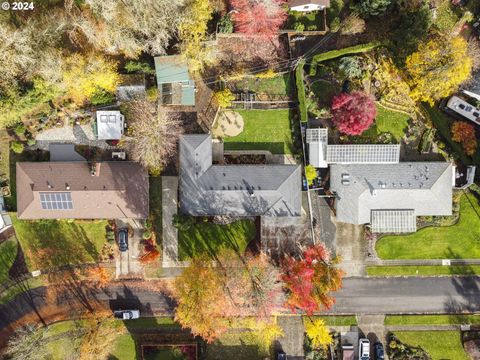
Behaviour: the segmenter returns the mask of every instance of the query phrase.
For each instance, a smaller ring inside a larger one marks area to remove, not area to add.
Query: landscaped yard
[[[15,237],[13,237],[0,244],[0,283],[4,283],[9,277],[9,271],[13,264],[17,255],[18,247],[18,243]]]
[[[480,315],[463,315],[459,314],[457,315],[390,315],[386,316],[385,321],[385,325],[396,325],[400,326],[413,325],[450,325],[473,324],[480,324]]]
[[[447,266],[437,265],[439,266],[367,266],[366,270],[368,276],[428,276],[451,275],[480,275],[480,265],[469,265]]]
[[[243,79],[233,82],[235,92],[247,92],[260,94],[281,95],[290,95],[292,91],[292,77],[291,73],[287,73],[270,78],[260,79],[256,77],[244,77]]]
[[[26,258],[25,260],[30,271],[71,264],[81,264],[98,261],[101,250],[106,238],[106,231],[107,221],[102,220],[88,221],[50,220],[28,221],[19,220],[14,214],[11,214],[12,219],[19,242]]]
[[[311,91],[314,93],[315,97],[319,102],[321,106],[326,106],[330,107],[332,102],[333,97],[340,91],[330,82],[325,80],[320,79],[318,80],[314,80],[311,84]]]
[[[325,30],[324,17],[324,11],[312,11],[307,13],[295,11],[290,11],[284,28],[288,30],[311,31],[321,31]]]
[[[386,236],[377,241],[376,246],[376,250],[379,257],[383,259],[452,259],[456,258],[467,259],[471,259],[480,258],[480,206],[478,201],[472,193],[462,195],[460,202],[460,217],[458,222],[454,226],[440,227],[429,227],[419,230],[415,233],[407,235],[397,236]]]
[[[460,332],[454,331],[397,331],[399,332],[394,332],[395,336],[403,343],[414,346],[419,346],[428,352],[432,359],[433,360],[442,360],[446,359],[451,360],[468,360],[469,358],[463,349],[460,336]]]
[[[227,225],[219,225],[207,222],[200,222],[193,225],[187,230],[178,232],[179,259],[184,260],[188,259],[195,255],[203,253],[213,255],[223,248],[233,249],[242,255],[248,244],[255,236],[255,224],[250,220],[240,220]]]
[[[400,141],[404,135],[404,132],[408,125],[408,121],[410,118],[410,116],[403,113],[386,109],[377,103],[377,116],[373,125],[366,131],[361,135],[364,136],[374,137],[377,135],[383,133],[388,133],[392,134],[396,141],[400,143]]]
[[[294,153],[294,149],[292,137],[291,122],[290,118],[294,114],[288,110],[243,110],[237,112],[244,118],[244,131],[235,137],[225,137],[224,142],[225,150],[267,150],[275,154],[290,154]]]

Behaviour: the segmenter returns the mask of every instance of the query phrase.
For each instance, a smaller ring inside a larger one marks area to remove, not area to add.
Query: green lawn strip
[[[17,219],[16,215],[12,214],[12,220],[19,241],[25,256],[27,265],[30,271],[55,267],[66,265],[75,265],[94,262],[98,261],[101,249],[105,242],[107,221],[101,220],[86,221],[52,220],[25,221]]]
[[[321,316],[311,316],[313,317],[304,316],[303,319],[304,323],[308,321],[317,319],[320,319],[324,321],[326,325],[331,326],[348,326],[357,325],[357,320],[356,315],[333,315],[331,316],[327,315],[323,315]]]
[[[385,236],[379,239],[376,244],[376,250],[379,257],[383,259],[452,259],[456,258],[465,259],[473,259],[480,258],[480,247],[478,243],[480,238],[480,219],[478,215],[480,212],[480,206],[475,197],[471,194],[462,195],[460,202],[460,214],[459,221],[455,225],[444,227],[429,227],[421,229],[412,234],[399,236]]]
[[[480,314],[472,315],[466,315],[459,314],[455,315],[387,315],[385,319],[385,325],[395,326],[396,325],[400,326],[417,325],[451,325],[474,324],[480,324]]]
[[[234,137],[225,137],[224,142],[225,150],[267,150],[275,154],[293,154],[293,144],[290,118],[292,114],[290,110],[243,110],[237,112],[244,118],[244,130],[238,135]]]
[[[17,238],[13,237],[0,244],[0,283],[3,283],[9,279],[9,271],[13,264],[17,255],[18,247]]]
[[[217,340],[211,344],[207,345],[206,352],[206,360],[223,360],[227,359],[246,360],[262,360],[270,357],[269,350],[260,344],[257,337],[253,332],[247,331],[237,332],[239,331],[230,331],[223,335]]]
[[[122,334],[118,336],[118,337],[110,354],[110,359],[121,360],[130,360],[139,358],[136,352],[136,344],[134,339],[131,334]]]
[[[390,133],[394,136],[397,141],[399,141],[403,138],[405,129],[407,128],[410,117],[409,115],[399,112],[390,110],[385,108],[377,103],[377,116],[375,120],[376,128],[378,134],[383,133]]]
[[[169,328],[176,329],[180,328],[180,324],[176,323],[173,318],[167,317],[143,317],[132,321],[128,322],[128,327],[129,331],[139,329],[152,329],[160,327],[165,328]]]
[[[427,351],[433,360],[441,360],[445,359],[454,360],[468,360],[469,358],[465,352],[462,345],[460,332],[454,331],[395,331],[394,335],[402,342],[409,345],[422,347],[426,351]]]
[[[290,95],[292,90],[291,81],[291,73],[286,73],[270,78],[260,79],[256,77],[247,77],[235,83],[235,88],[239,91],[251,92],[259,94],[282,95]]]
[[[37,288],[45,285],[41,277],[31,278],[17,285],[10,287],[5,291],[0,294],[0,305],[6,303],[10,301],[18,295],[22,294],[23,292]]]
[[[47,342],[45,345],[49,351],[49,355],[48,359],[55,360],[73,359],[75,355],[75,350],[78,346],[74,343],[79,339],[72,337],[66,337],[68,336],[51,341]]]
[[[426,276],[459,275],[480,275],[480,265],[469,265],[447,266],[437,265],[439,266],[367,266],[366,270],[368,276]]]
[[[9,158],[10,150],[10,139],[8,134],[6,130],[2,129],[4,130],[0,130],[0,175],[6,174],[7,178],[9,178],[10,170]]]
[[[297,93],[297,97],[301,122],[308,122],[308,116],[306,104],[306,93],[304,79],[304,69],[305,61],[300,61],[297,66],[295,70],[295,80]]]
[[[336,50],[334,50],[318,54],[313,56],[313,62],[316,63],[332,59],[349,54],[353,54],[367,52],[381,45],[381,42],[372,42],[370,43],[362,44],[354,46]]]
[[[220,225],[207,222],[201,222],[197,223],[187,230],[178,232],[179,259],[184,260],[189,259],[195,255],[203,253],[214,255],[222,248],[233,249],[240,253],[244,252],[248,243],[255,237],[255,225],[253,221],[249,220],[241,220],[225,225]]]

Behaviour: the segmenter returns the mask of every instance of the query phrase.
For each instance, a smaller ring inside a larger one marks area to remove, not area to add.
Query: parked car
[[[128,230],[126,229],[120,229],[118,232],[118,245],[121,252],[124,252],[128,250]]]
[[[277,352],[277,355],[276,360],[287,360],[287,356],[285,352],[281,350]]]
[[[359,360],[369,360],[370,358],[370,342],[367,338],[363,338],[359,340]]]
[[[376,360],[384,360],[384,348],[382,343],[378,342],[377,341],[374,345],[374,351]]]
[[[138,319],[140,316],[140,311],[138,310],[116,310],[118,311],[114,311],[114,317],[118,319],[127,320]]]

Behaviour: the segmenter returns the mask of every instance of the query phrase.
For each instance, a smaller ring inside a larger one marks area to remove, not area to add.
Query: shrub
[[[135,73],[137,72],[146,74],[153,75],[155,74],[155,70],[146,62],[138,61],[128,61],[125,65],[125,71],[129,73]]]
[[[301,61],[297,66],[295,70],[295,78],[297,90],[297,96],[299,105],[300,117],[301,122],[308,122],[308,117],[306,104],[306,100],[305,85],[303,79],[303,75],[304,61]]]
[[[220,108],[227,108],[231,107],[232,103],[235,99],[235,95],[229,89],[225,89],[220,91],[215,92],[214,97],[216,101]]]
[[[365,20],[359,17],[355,14],[352,14],[347,17],[342,23],[340,29],[341,34],[344,35],[352,35],[360,33],[364,33],[366,25],[365,24]]]
[[[344,73],[347,78],[350,79],[361,78],[363,73],[362,68],[361,59],[358,57],[345,57],[340,59],[339,64],[339,70]]]
[[[152,232],[149,230],[145,230],[143,234],[143,239],[146,240],[150,239],[152,236]]]
[[[225,14],[220,20],[218,24],[218,32],[221,33],[233,33],[234,27],[233,21],[232,20],[230,14]]]
[[[362,53],[367,52],[381,45],[381,42],[373,42],[369,43],[358,45],[337,50],[330,51],[313,56],[313,61],[318,63],[340,57],[346,55],[351,54]]]
[[[376,108],[372,97],[365,93],[357,91],[350,94],[346,93],[342,93],[333,98],[332,104],[333,122],[342,133],[349,135],[359,135],[369,128],[372,124],[376,116]]]
[[[13,152],[19,154],[23,152],[24,150],[24,144],[19,141],[15,141],[13,142],[12,142],[10,147]]]
[[[379,15],[383,13],[387,10],[387,7],[391,4],[392,0],[359,0],[353,7],[357,10],[363,15],[368,17],[369,16],[375,16]]]
[[[317,178],[317,173],[315,168],[311,165],[307,165],[306,167],[305,165],[305,174],[307,181],[308,185],[310,186],[312,185],[315,178]]]
[[[299,32],[303,32],[305,28],[305,25],[303,23],[297,22],[294,25],[294,30]]]
[[[268,69],[268,70],[261,72],[255,75],[256,78],[261,79],[268,79],[275,78],[278,74],[272,69]]]
[[[30,146],[34,146],[36,144],[36,140],[34,139],[28,139],[27,141],[27,145]]]
[[[475,129],[473,125],[469,123],[462,121],[457,121],[453,123],[451,130],[452,136],[453,141],[461,143],[464,150],[467,155],[473,155],[477,148],[477,142],[475,134]]]
[[[19,136],[24,135],[24,134],[26,130],[25,125],[22,123],[17,123],[19,124],[15,125],[14,130],[15,134]]]
[[[339,17],[336,17],[331,21],[330,26],[330,31],[333,32],[338,32],[340,30],[341,22]]]

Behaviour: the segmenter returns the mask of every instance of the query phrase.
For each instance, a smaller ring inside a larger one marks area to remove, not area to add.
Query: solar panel
[[[306,130],[306,141],[307,143],[320,142],[327,143],[328,137],[328,132],[327,128],[310,128]]]
[[[371,215],[371,226],[372,232],[377,233],[407,233],[416,232],[416,217],[413,210],[405,210],[372,210]]]
[[[400,145],[372,145],[369,144],[365,145],[327,145],[327,152],[326,161],[329,163],[398,163],[400,156]]]
[[[40,192],[40,200],[42,209],[47,210],[69,210],[73,209],[73,204],[70,192]]]

